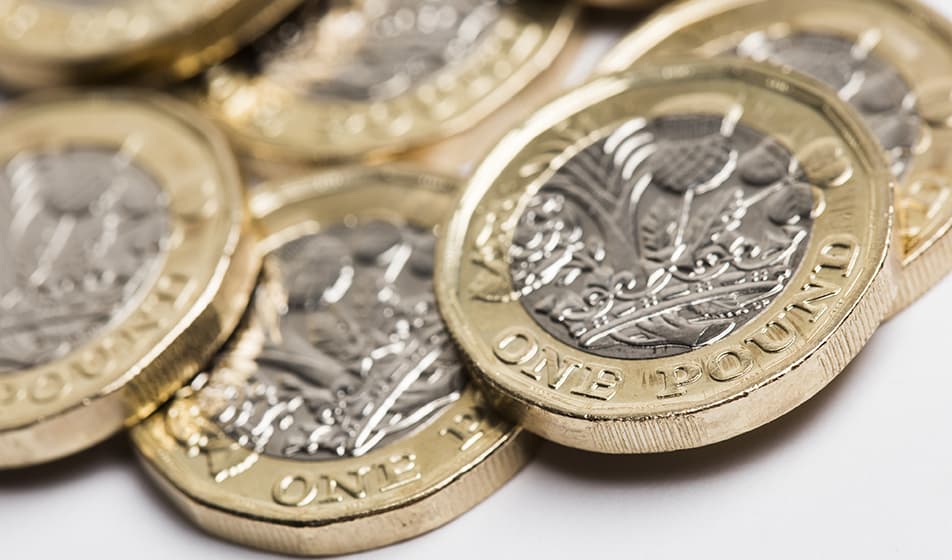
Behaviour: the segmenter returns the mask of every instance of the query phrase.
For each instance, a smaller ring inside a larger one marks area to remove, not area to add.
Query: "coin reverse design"
[[[387,0],[379,2],[305,2],[294,14],[235,59],[208,72],[203,103],[244,148],[265,159],[318,160],[366,157],[433,142],[473,126],[518,92],[553,61],[567,39],[578,9],[565,2],[496,0],[409,1]]]
[[[173,402],[133,431],[134,442],[150,472],[186,514],[211,533],[255,547],[295,554],[335,554],[367,549],[410,538],[447,522],[476,504],[509,479],[528,459],[531,438],[495,415],[467,379],[462,362],[438,312],[432,287],[435,227],[450,208],[455,181],[402,169],[348,168],[267,186],[251,201],[264,233],[265,269],[242,326],[208,371],[198,376]]]
[[[258,261],[244,232],[246,219],[236,164],[220,134],[191,110],[172,100],[139,91],[74,94],[14,102],[0,112],[0,287],[0,467],[12,467],[50,460],[90,446],[147,414],[191,377],[237,322],[254,281]]]
[[[559,443],[589,450],[618,453],[666,451],[708,444],[746,432],[787,412],[824,387],[858,351],[883,316],[891,298],[894,262],[886,257],[891,230],[890,175],[877,144],[835,97],[790,75],[740,61],[678,63],[597,79],[538,112],[525,126],[506,137],[477,170],[461,196],[438,254],[437,295],[448,324],[496,406],[534,432]]]
[[[952,104],[952,28],[946,19],[915,0],[811,0],[800,2],[765,0],[733,0],[728,2],[695,0],[664,9],[623,40],[602,62],[601,71],[617,71],[653,58],[691,53],[700,56],[732,55],[767,62],[804,73],[822,81],[861,114],[866,125],[879,140],[898,179],[896,204],[897,230],[903,263],[898,295],[891,313],[903,309],[946,275],[952,266],[952,238],[948,235],[952,222],[952,167],[946,155],[952,147]]]

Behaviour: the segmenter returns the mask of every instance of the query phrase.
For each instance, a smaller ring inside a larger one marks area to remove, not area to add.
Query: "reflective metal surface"
[[[403,94],[442,69],[468,57],[501,15],[501,5],[512,0],[390,0],[348,1],[310,0],[282,25],[254,44],[249,55],[256,70],[284,86],[303,94],[354,101],[385,100]]]
[[[93,148],[79,148],[61,152],[23,153],[0,167],[0,268],[0,372],[23,370],[44,364],[65,355],[98,334],[107,325],[120,319],[137,303],[136,296],[155,274],[168,230],[167,201],[156,180],[129,160],[128,154]]]
[[[788,66],[822,81],[835,89],[839,96],[858,110],[891,158],[893,172],[901,177],[908,167],[913,148],[918,140],[921,121],[916,109],[916,97],[910,86],[893,66],[871,52],[879,40],[877,32],[867,33],[859,43],[838,35],[813,33],[798,33],[773,39],[763,32],[749,34],[736,48],[736,54],[761,61],[770,61]]]
[[[464,381],[462,366],[435,306],[432,282],[434,236],[432,231],[380,220],[350,226],[340,225],[290,242],[271,254],[279,282],[264,283],[256,295],[250,329],[222,359],[225,368],[249,376],[236,387],[233,375],[212,373],[205,397],[224,403],[215,419],[227,435],[254,451],[279,457],[309,459],[360,456],[414,431],[459,397]]]
[[[528,313],[549,333],[574,347],[603,356],[633,359],[675,355],[715,342],[754,318],[782,292],[803,257],[812,224],[813,195],[794,156],[767,135],[735,122],[740,113],[724,117],[705,115],[668,116],[650,121],[634,118],[571,158],[536,194],[519,221],[509,254],[513,285]]]

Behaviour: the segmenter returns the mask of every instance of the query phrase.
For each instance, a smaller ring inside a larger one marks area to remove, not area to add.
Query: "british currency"
[[[0,4],[0,79],[22,89],[76,83],[87,83],[116,78],[155,81],[190,77],[233,53],[243,44],[259,35],[290,12],[301,0],[205,0],[201,1],[113,0],[90,0],[79,2],[63,0],[11,0]]]
[[[669,451],[714,443],[752,429],[787,412],[823,388],[859,350],[885,314],[893,294],[894,262],[887,250],[891,233],[891,176],[881,152],[860,121],[820,87],[765,65],[732,60],[675,63],[599,78],[537,112],[523,128],[508,135],[473,174],[450,221],[437,259],[437,297],[449,327],[495,404],[529,430],[559,443],[588,450],[616,453]]]
[[[497,0],[382,0],[371,2],[308,0],[285,21],[233,60],[208,72],[202,104],[229,130],[242,147],[265,159],[312,160],[364,157],[426,144],[468,128],[497,109],[541,72],[560,50],[572,27],[578,9],[564,2]]]
[[[0,373],[20,371],[44,365],[73,351],[125,313],[125,307],[135,302],[145,282],[154,282],[155,269],[169,240],[168,203],[155,179],[131,161],[117,156],[116,150],[95,148],[23,151],[5,163],[0,176],[0,198],[4,205],[0,229],[4,233],[3,262],[15,264],[4,269],[0,283],[4,315],[0,322]]]
[[[0,111],[0,262],[5,263],[0,272],[0,469],[51,460],[88,447],[117,431],[126,423],[145,417],[192,375],[235,325],[253,284],[258,261],[244,232],[246,219],[236,164],[223,138],[199,116],[177,102],[144,92],[104,92],[20,100]]]
[[[377,168],[348,168],[262,186],[250,202],[263,231],[264,271],[242,325],[210,367],[177,395],[170,405],[133,430],[133,440],[148,469],[181,509],[208,531],[251,546],[295,554],[337,554],[371,548],[406,539],[448,522],[499,487],[527,461],[531,440],[516,427],[498,419],[467,380],[463,365],[437,310],[433,289],[434,229],[451,207],[455,181],[408,170]]]
[[[913,0],[811,0],[793,3],[776,0],[693,0],[660,12],[625,39],[606,56],[601,69],[606,72],[619,70],[652,58],[689,53],[706,57],[729,55],[773,63],[820,79],[859,112],[888,155],[893,172],[899,180],[896,201],[897,227],[903,262],[898,296],[891,312],[902,310],[943,277],[952,267],[952,238],[947,234],[952,224],[952,168],[945,155],[952,146],[952,104],[952,26],[945,18]]]
[[[601,141],[587,146],[566,161],[527,204],[515,228],[509,252],[509,274],[522,306],[549,334],[571,346],[602,356],[631,359],[673,356],[709,345],[751,321],[785,289],[804,255],[812,229],[813,192],[797,175],[799,167],[792,154],[768,135],[736,122],[725,132],[724,115],[686,114],[658,117],[648,121],[640,116],[624,123]],[[620,160],[637,152],[651,156],[626,168]],[[607,163],[609,183],[589,170]],[[587,204],[583,200],[594,193],[598,202]]]

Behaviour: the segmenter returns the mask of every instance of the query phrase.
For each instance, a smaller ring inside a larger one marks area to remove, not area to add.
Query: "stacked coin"
[[[532,441],[518,427],[497,418],[466,378],[463,365],[439,314],[433,291],[434,228],[452,206],[455,180],[410,171],[385,168],[352,168],[330,171],[262,188],[250,202],[263,234],[259,244],[267,262],[243,324],[207,372],[185,387],[167,408],[135,429],[132,437],[153,474],[186,512],[211,532],[251,545],[297,554],[325,554],[349,552],[402,540],[440,525],[474,505],[511,477],[527,461]]]
[[[584,84],[567,88],[600,21],[634,28],[637,10],[599,18],[569,2],[541,0],[372,0],[164,3],[141,0],[17,0],[0,7],[0,86],[15,92],[69,83],[82,89],[33,92],[0,108],[0,258],[0,384],[0,468],[23,467],[68,456],[127,427],[145,469],[185,514],[208,532],[253,547],[293,554],[338,554],[378,547],[419,535],[462,514],[504,484],[529,460],[536,437],[603,454],[664,452],[721,442],[776,419],[822,390],[854,358],[881,322],[913,301],[952,268],[952,170],[942,156],[952,137],[952,25],[908,0],[688,0],[651,15],[608,53]],[[592,1],[606,7],[647,9],[658,2]],[[192,77],[163,93],[141,88]]]

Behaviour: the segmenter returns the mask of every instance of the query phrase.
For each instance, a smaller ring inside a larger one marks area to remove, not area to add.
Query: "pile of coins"
[[[952,263],[952,24],[913,0],[689,0],[647,12],[657,2],[593,1],[634,26],[581,86],[559,91],[594,8],[553,0],[217,0],[200,2],[13,0],[0,4],[0,79],[7,94],[0,116],[0,468],[21,468],[66,457],[126,429],[147,472],[187,517],[212,534],[250,546],[292,554],[337,554],[374,548],[419,535],[455,518],[499,488],[530,459],[537,437],[595,453],[656,453],[710,445],[771,422],[812,397],[846,367],[881,323],[938,283]]]

